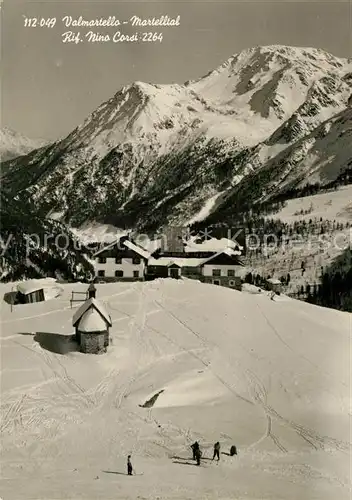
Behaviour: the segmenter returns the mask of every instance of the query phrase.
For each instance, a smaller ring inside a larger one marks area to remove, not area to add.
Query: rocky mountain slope
[[[196,81],[190,81],[182,85],[154,85],[137,82],[122,89],[108,101],[104,103],[65,139],[4,165],[3,189],[16,200],[29,199],[35,212],[42,216],[51,216],[76,227],[93,220],[121,227],[132,227],[142,230],[154,230],[166,223],[185,223],[202,215],[216,221],[252,197],[252,202],[311,179],[324,182],[335,178],[352,160],[350,95],[352,91],[352,61],[335,57],[322,50],[277,46],[251,48],[235,55],[214,71]]]
[[[311,132],[289,145],[273,156],[267,156],[267,151],[273,141],[273,137],[251,150],[247,151],[248,157],[253,163],[257,161],[257,168],[244,178],[231,190],[227,190],[219,201],[217,208],[208,217],[206,221],[210,222],[231,220],[234,212],[240,212],[246,210],[255,202],[265,202],[294,187],[300,187],[310,183],[318,182],[327,184],[337,178],[338,174],[352,165],[352,108],[349,107],[322,123]],[[265,162],[260,161],[260,155],[265,156]]]
[[[34,140],[27,137],[6,127],[0,129],[0,157],[2,162],[7,161],[23,155],[26,155],[32,151],[41,147],[45,145],[45,141],[41,140]]]

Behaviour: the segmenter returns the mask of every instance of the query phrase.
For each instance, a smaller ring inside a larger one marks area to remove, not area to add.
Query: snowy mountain
[[[29,153],[34,150],[44,146],[45,141],[41,140],[36,140],[30,139],[21,134],[10,129],[5,127],[5,128],[0,129],[0,155],[1,161],[6,161]]]
[[[350,315],[282,297],[274,299],[252,287],[243,293],[190,280],[168,280],[140,283],[120,283],[97,285],[97,299],[101,301],[112,318],[111,341],[106,355],[81,354],[70,338],[73,333],[72,318],[80,303],[69,306],[72,290],[85,292],[88,285],[76,284],[63,285],[63,294],[57,299],[12,308],[3,301],[0,334],[3,356],[1,366],[2,497],[7,500],[42,499],[118,499],[227,500],[231,499],[266,500],[346,500],[350,499]],[[204,456],[198,468],[193,460],[190,446],[197,439]],[[220,462],[211,461],[215,441],[221,444]],[[135,470],[132,478],[127,477],[126,462],[129,453]],[[0,285],[2,295],[11,291],[13,284]],[[234,443],[239,454],[231,457],[228,452]]]
[[[349,107],[316,127],[313,131],[291,143],[274,155],[269,154],[273,143],[273,135],[269,140],[246,152],[248,160],[257,167],[231,190],[227,190],[221,199],[216,208],[208,217],[208,222],[223,221],[232,217],[234,209],[242,210],[255,202],[262,202],[267,201],[281,193],[285,193],[288,189],[301,187],[309,183],[316,183],[327,184],[331,181],[335,180],[342,171],[352,166],[352,108]]]
[[[290,184],[296,184],[312,176],[322,182],[339,174],[352,158],[350,135],[351,115],[348,104],[352,91],[352,64],[350,60],[338,58],[322,50],[277,46],[251,48],[233,56],[218,68],[198,80],[179,85],[155,85],[137,82],[123,88],[108,101],[104,103],[65,139],[26,156],[6,163],[2,181],[5,191],[32,201],[34,210],[44,216],[53,216],[73,226],[95,221],[120,227],[131,227],[151,231],[168,222],[181,223],[206,217],[211,212],[216,219],[219,207],[228,206],[242,188],[254,175],[260,184],[259,197]]]

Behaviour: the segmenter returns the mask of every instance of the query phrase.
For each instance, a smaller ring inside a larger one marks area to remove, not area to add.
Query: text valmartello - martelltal
[[[156,17],[150,18],[141,18],[135,15],[127,21],[123,21],[115,16],[110,16],[107,18],[103,18],[87,20],[80,16],[78,18],[74,18],[71,16],[63,16],[62,21],[66,27],[114,27],[126,24],[130,24],[139,27],[156,26],[163,27],[180,26],[180,15],[174,18],[164,15],[157,18]]]

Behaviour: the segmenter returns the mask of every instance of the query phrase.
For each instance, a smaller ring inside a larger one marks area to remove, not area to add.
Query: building
[[[95,253],[94,257],[95,261],[96,279],[103,281],[121,281],[150,280],[158,278],[171,278],[178,279],[184,277],[195,279],[208,283],[241,289],[241,273],[243,265],[239,257],[241,253],[237,244],[225,238],[198,243],[190,241],[184,241],[187,234],[186,229],[181,227],[166,227],[157,248],[152,254],[135,243],[127,235]]]
[[[39,280],[30,280],[19,283],[17,286],[17,291],[16,302],[22,304],[38,302],[44,301],[45,299],[43,283]]]
[[[207,283],[241,289],[243,269],[243,264],[240,258],[243,248],[237,243],[223,237],[221,239],[209,238],[204,241],[196,237],[191,237],[186,228],[178,227],[169,227],[164,229],[160,244],[149,259],[147,264],[146,279],[165,278],[173,278],[177,279],[184,277],[201,281]]]
[[[266,284],[269,291],[270,290],[280,294],[282,291],[282,283],[280,280],[272,278],[270,278],[266,280]]]
[[[175,226],[169,226],[164,228],[163,233],[161,240],[160,247],[162,253],[168,253],[172,252],[179,253],[184,251],[185,244],[184,241],[185,231],[186,231],[183,227]]]
[[[244,255],[244,247],[233,241],[226,238],[217,239],[215,238],[210,238],[203,241],[197,243],[198,239],[195,239],[187,241],[184,251],[187,253],[204,252],[208,252],[209,254],[213,254],[221,251],[226,249],[230,249],[234,251],[237,251],[239,255]]]
[[[227,250],[221,251],[207,258],[203,261],[201,266],[202,272],[202,281],[206,283],[210,283],[217,285],[225,286],[241,290],[242,286],[241,274],[243,268],[243,264],[239,257],[238,252],[228,249]]]
[[[149,280],[159,278],[173,278],[178,279],[182,277],[187,277],[197,279],[201,278],[201,271],[200,267],[204,259],[200,258],[193,258],[185,256],[173,257],[163,255],[159,257],[158,256],[150,258],[148,262],[146,277]]]
[[[93,284],[89,286],[88,291],[89,298],[86,301],[76,312],[73,317],[72,323],[75,329],[75,337],[81,352],[93,354],[97,354],[105,352],[109,344],[109,329],[112,325],[111,317],[110,316],[103,305],[95,298],[96,290]]]
[[[201,281],[207,283],[224,286],[240,290],[242,281],[240,275],[243,265],[240,260],[237,252],[228,249],[217,253],[209,253],[205,256],[198,253],[183,254],[183,257],[179,256],[169,256],[161,255],[149,258],[146,279],[164,278],[174,278],[178,279],[184,277]]]
[[[139,281],[144,279],[147,262],[150,257],[150,253],[132,241],[128,236],[124,236],[117,241],[103,248],[94,254],[94,258],[95,276],[97,280],[106,282],[115,281]]]
[[[55,278],[40,278],[38,279],[32,279],[21,282],[17,284],[17,289],[14,304],[22,304],[39,302],[55,298],[59,296],[63,290],[59,287]]]

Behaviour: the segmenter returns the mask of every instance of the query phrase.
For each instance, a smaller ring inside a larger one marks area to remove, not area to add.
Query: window
[[[119,270],[115,271],[115,277],[123,277],[123,272],[122,270]]]
[[[99,270],[98,273],[99,278],[100,277],[104,277],[105,275],[105,271],[103,270]]]
[[[227,277],[234,277],[235,275],[235,271],[232,269],[228,269],[227,275],[229,276]]]
[[[235,282],[232,280],[229,281],[229,286],[231,287],[235,286]]]
[[[98,263],[105,264],[106,262],[106,258],[104,257],[98,257]]]
[[[122,259],[120,257],[116,257],[115,260],[115,264],[121,264],[122,263]]]
[[[136,265],[140,264],[141,259],[138,257],[136,257],[132,259],[132,263]]]
[[[216,285],[220,285],[220,280],[213,280],[213,284]]]
[[[221,276],[221,270],[219,269],[213,269],[212,274],[212,275],[217,277]]]
[[[133,276],[134,278],[138,278],[139,276],[139,271],[137,270],[138,271],[133,271]]]

